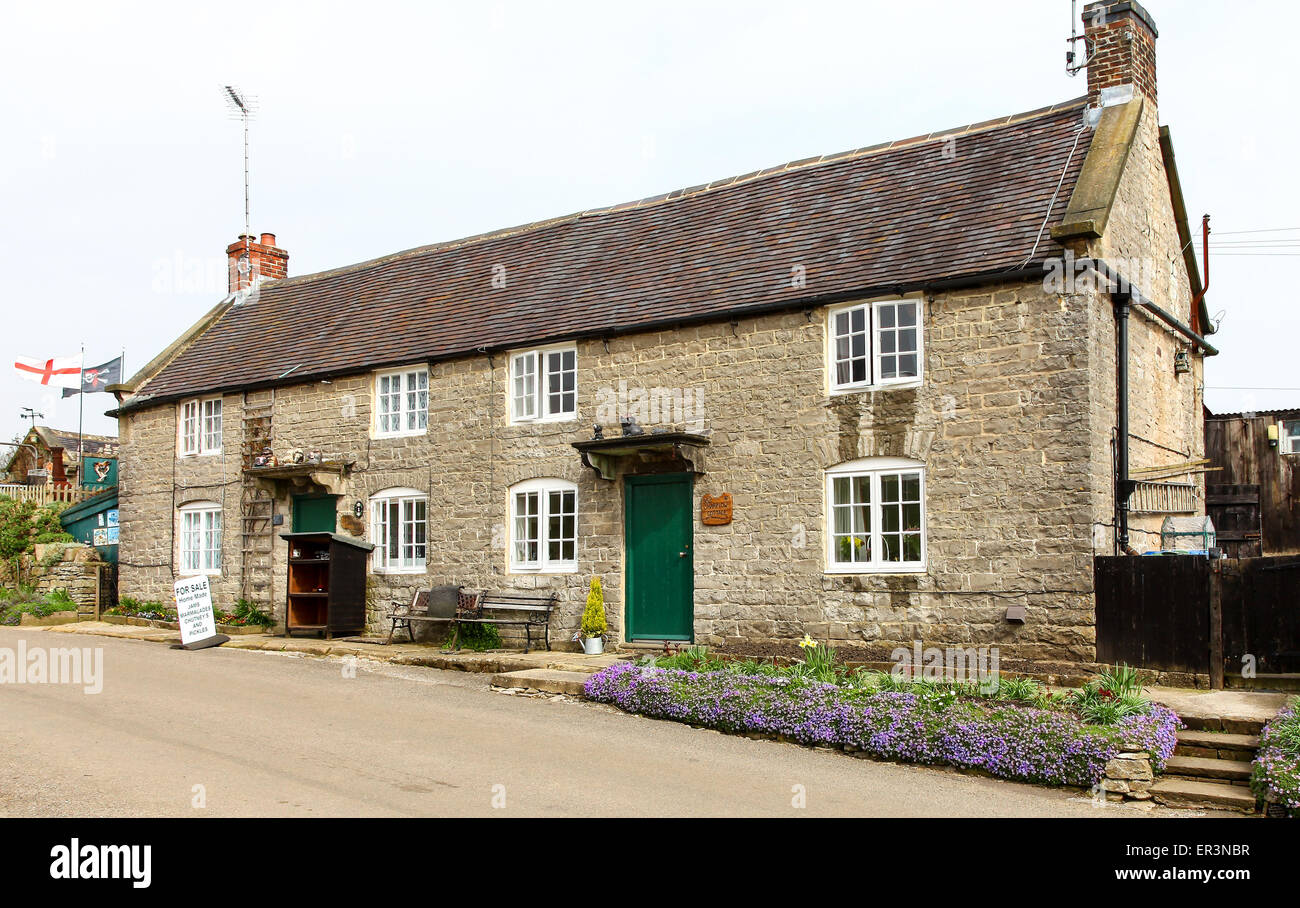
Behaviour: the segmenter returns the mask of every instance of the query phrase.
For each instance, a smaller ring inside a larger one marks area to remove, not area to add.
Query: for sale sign
[[[182,644],[187,645],[215,636],[216,632],[209,579],[205,576],[176,580],[174,587]]]

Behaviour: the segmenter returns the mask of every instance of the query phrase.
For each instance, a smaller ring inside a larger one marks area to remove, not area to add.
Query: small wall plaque
[[[726,525],[732,523],[733,513],[733,502],[731,494],[725,492],[716,496],[704,495],[701,500],[701,521],[704,525],[713,526]]]

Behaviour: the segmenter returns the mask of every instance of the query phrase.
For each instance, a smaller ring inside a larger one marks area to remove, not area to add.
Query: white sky
[[[645,196],[791,160],[961,125],[1073,98],[1086,92],[1085,78],[1063,73],[1070,0],[744,3],[386,3],[292,4],[261,1],[245,4],[7,4],[0,29],[0,213],[5,287],[3,357],[69,355],[85,343],[88,366],[126,352],[128,374],[156,354],[225,293],[224,247],[243,230],[241,134],[223,104],[221,84],[237,84],[260,100],[253,132],[252,230],[273,232],[291,255],[290,274],[309,273],[428,243]],[[1300,193],[1291,175],[1300,133],[1294,110],[1296,3],[1149,0],[1157,24],[1161,123],[1170,124],[1191,217],[1209,211],[1218,240],[1229,231],[1300,227]],[[1225,313],[1207,371],[1207,401],[1217,411],[1300,405],[1294,353],[1300,319],[1292,274],[1300,255],[1252,255],[1214,259],[1209,311]],[[6,368],[0,382],[0,434],[21,432],[20,406],[41,409],[46,424],[76,428],[77,399],[59,400]],[[111,395],[87,396],[86,431],[115,433]]]

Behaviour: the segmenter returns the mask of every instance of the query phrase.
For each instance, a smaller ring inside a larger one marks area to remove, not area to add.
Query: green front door
[[[693,554],[692,477],[689,473],[626,477],[625,537],[627,602],[626,619],[628,640],[660,640],[693,641]]]
[[[292,498],[292,532],[336,532],[336,496],[311,496],[299,495]]]

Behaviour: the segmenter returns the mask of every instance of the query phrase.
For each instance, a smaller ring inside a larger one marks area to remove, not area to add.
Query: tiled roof
[[[875,147],[811,159],[637,202],[413,250],[338,270],[263,284],[256,300],[231,309],[137,392],[136,404],[202,392],[281,383],[579,336],[600,336],[679,322],[706,320],[852,295],[1031,266],[1060,251],[1046,230],[1060,221],[1090,142],[1091,131],[1081,133],[1083,98],[1042,110]],[[805,287],[793,286],[796,265],[805,269]],[[505,287],[493,287],[493,276],[504,273]]]
[[[47,447],[63,447],[66,459],[75,459],[79,448],[79,437],[76,431],[56,429],[39,425],[35,430]],[[81,446],[87,456],[96,456],[103,455],[116,457],[120,440],[115,436],[96,435],[87,433],[80,437]]]

